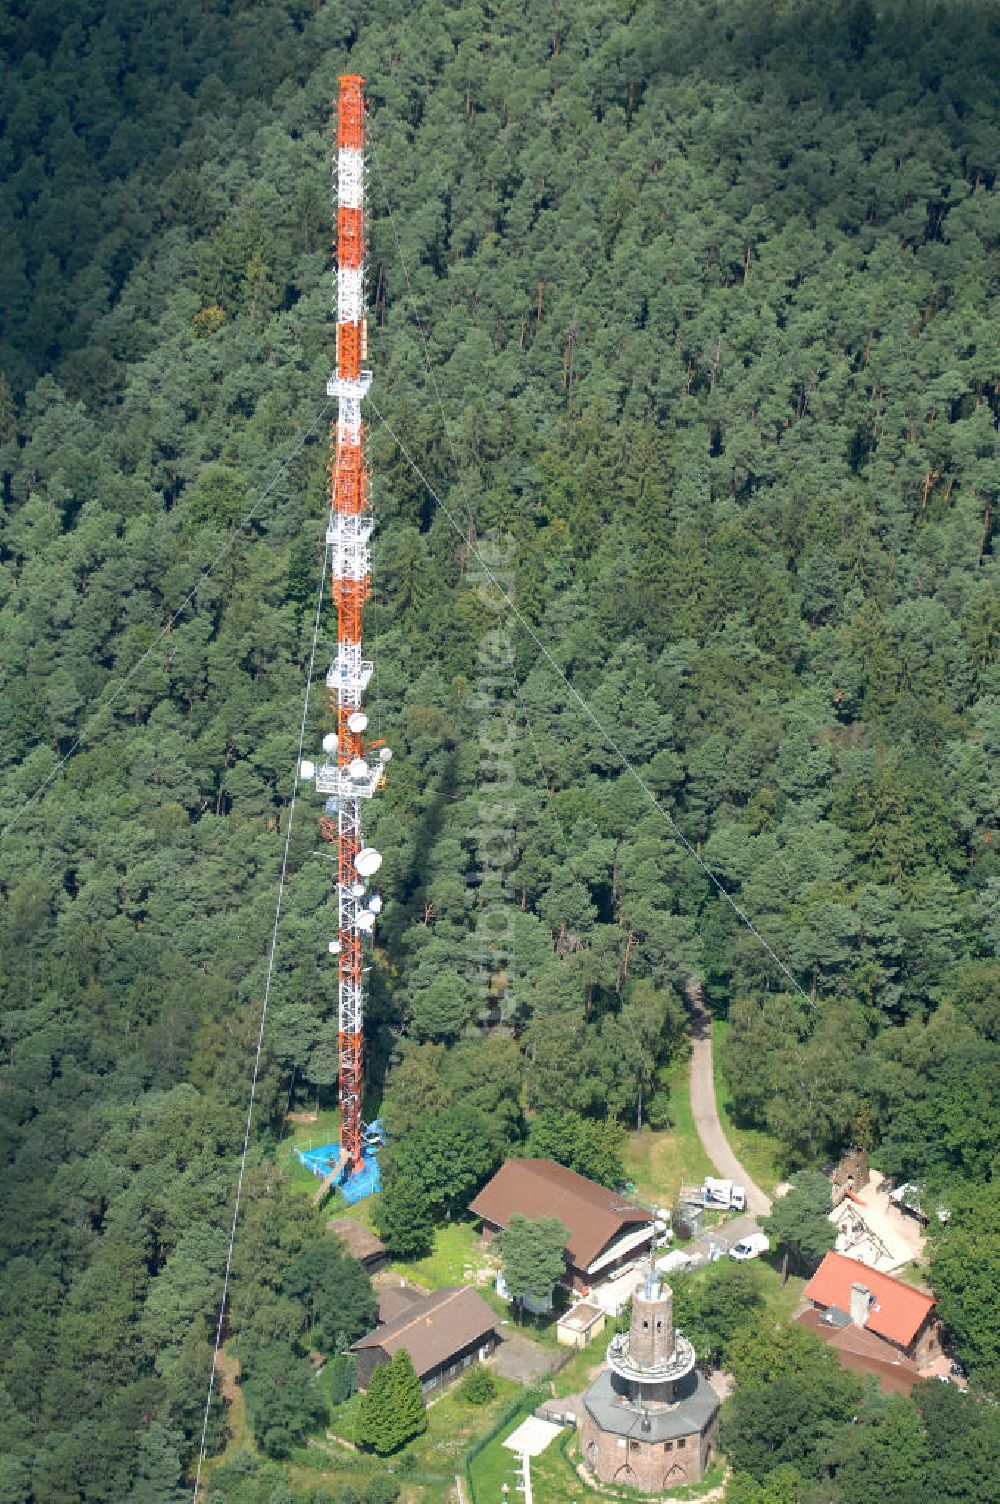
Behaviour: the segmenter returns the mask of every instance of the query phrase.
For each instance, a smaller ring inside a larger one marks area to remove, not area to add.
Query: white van
[[[761,1232],[755,1232],[737,1242],[729,1251],[729,1257],[734,1260],[743,1261],[755,1258],[764,1253],[768,1252],[770,1246],[768,1237]]]

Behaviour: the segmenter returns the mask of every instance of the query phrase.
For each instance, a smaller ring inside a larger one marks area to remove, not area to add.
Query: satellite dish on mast
[[[331,940],[328,945],[328,951],[331,955],[335,955],[339,954],[341,947],[339,940]]]
[[[300,764],[300,776],[304,781],[312,780],[315,776],[315,764],[311,760],[303,759]]]
[[[377,914],[381,912],[383,905],[383,901],[380,895],[376,894],[369,900],[368,908],[372,913]]]
[[[368,725],[368,718],[366,714],[360,711],[354,711],[348,718],[348,726],[350,731],[355,734],[359,734],[365,731]]]
[[[368,778],[369,774],[369,770],[367,762],[362,758],[354,758],[349,765],[348,770],[349,777],[353,780],[359,782]]]
[[[324,752],[331,754],[336,752],[338,747],[338,736],[336,732],[331,732],[323,737],[322,744]]]
[[[368,878],[374,876],[382,864],[382,854],[374,848],[365,848],[360,849],[354,859],[354,865],[357,872],[363,877]]]
[[[365,909],[360,911],[357,916],[357,925],[358,929],[365,933],[369,933],[374,929],[375,921],[375,915],[369,910]]]

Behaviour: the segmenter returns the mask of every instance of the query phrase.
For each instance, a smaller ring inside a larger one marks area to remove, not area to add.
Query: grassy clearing
[[[314,1192],[319,1184],[318,1179],[298,1162],[297,1155],[300,1150],[316,1147],[339,1141],[339,1113],[337,1109],[320,1111],[313,1123],[286,1123],[286,1131],[279,1144],[276,1157],[291,1186],[304,1194]]]
[[[407,1262],[397,1261],[391,1265],[393,1271],[408,1281],[421,1284],[430,1289],[465,1283],[475,1284],[486,1294],[493,1284],[492,1272],[497,1266],[496,1258],[483,1249],[476,1221],[470,1220],[449,1223],[435,1229],[433,1250],[424,1258]],[[488,1270],[491,1276],[488,1282],[484,1276]]]
[[[436,1471],[445,1463],[457,1463],[475,1436],[487,1430],[495,1417],[522,1389],[518,1382],[493,1374],[498,1389],[494,1399],[484,1405],[474,1405],[458,1397],[455,1385],[432,1398],[427,1406],[428,1431],[406,1447],[407,1466],[418,1472]],[[348,1401],[332,1410],[329,1433],[348,1442],[353,1441],[361,1396],[355,1394]]]
[[[758,1186],[768,1194],[772,1194],[777,1184],[785,1178],[782,1162],[782,1147],[777,1139],[763,1130],[741,1127],[734,1123],[730,1111],[731,1096],[720,1069],[721,1047],[729,1028],[728,1020],[714,1019],[712,1029],[714,1086],[719,1119],[732,1150]]]
[[[893,1277],[920,1290],[923,1294],[933,1294],[930,1280],[930,1266],[926,1260],[918,1260],[893,1271]]]
[[[453,1389],[447,1391],[428,1408],[429,1431],[413,1443],[410,1449],[416,1459],[417,1470],[434,1471],[441,1469],[451,1476],[459,1469],[465,1452],[476,1436],[488,1431],[497,1416],[523,1388],[517,1381],[504,1379],[494,1373],[497,1385],[497,1395],[488,1405],[473,1405],[457,1398]]]
[[[681,1183],[700,1182],[713,1168],[698,1137],[690,1107],[688,1058],[676,1061],[669,1075],[670,1110],[674,1125],[670,1130],[629,1134],[625,1148],[625,1164],[629,1179],[633,1181],[640,1196],[657,1204],[676,1204]]]
[[[453,1387],[432,1401],[427,1408],[428,1430],[394,1457],[382,1460],[355,1452],[335,1440],[314,1438],[309,1445],[296,1450],[287,1469],[287,1478],[296,1494],[307,1498],[310,1491],[322,1483],[332,1494],[343,1484],[349,1484],[361,1495],[373,1472],[391,1472],[400,1483],[402,1504],[442,1504],[449,1496],[456,1472],[461,1472],[465,1453],[477,1436],[487,1434],[505,1407],[522,1391],[518,1383],[497,1377],[497,1396],[486,1405],[475,1406],[459,1399]],[[357,1397],[333,1411],[330,1433],[349,1441],[358,1402]]]
[[[755,1260],[742,1267],[754,1271],[765,1303],[765,1314],[761,1324],[770,1325],[781,1325],[790,1321],[800,1301],[806,1280],[792,1274],[782,1286],[780,1275],[782,1259],[779,1251]],[[691,1284],[710,1285],[721,1265],[707,1264],[682,1277]]]
[[[607,1347],[614,1329],[613,1324],[608,1324],[603,1332],[586,1347],[576,1352],[567,1364],[553,1376],[555,1395],[560,1398],[582,1392],[587,1386],[592,1376],[603,1363]]]
[[[792,1318],[793,1314],[801,1299],[806,1282],[804,1278],[792,1275],[788,1277],[786,1284],[782,1287],[780,1275],[781,1255],[771,1255],[774,1262],[762,1259],[761,1266],[764,1276],[764,1292],[769,1316],[774,1324],[787,1324]]]

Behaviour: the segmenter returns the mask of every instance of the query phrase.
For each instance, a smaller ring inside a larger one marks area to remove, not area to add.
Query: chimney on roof
[[[850,1298],[850,1319],[855,1326],[863,1328],[866,1324],[870,1301],[870,1292],[867,1286],[859,1282],[854,1282],[851,1287]]]

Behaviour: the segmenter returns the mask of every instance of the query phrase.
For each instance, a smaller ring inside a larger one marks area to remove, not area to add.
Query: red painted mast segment
[[[365,112],[362,77],[353,74],[340,77],[337,126],[337,324],[336,369],[326,389],[338,402],[329,472],[331,509],[327,537],[331,561],[331,589],[337,612],[337,655],[326,677],[338,729],[324,739],[325,762],[313,771],[318,791],[327,795],[327,815],[321,822],[322,837],[337,846],[338,935],[328,948],[338,957],[338,1016],[340,1112],[340,1156],[323,1184],[355,1175],[365,1168],[365,1135],[362,1115],[364,995],[363,936],[372,932],[382,900],[367,894],[367,884],[382,862],[380,854],[363,843],[361,814],[364,801],[371,798],[382,782],[389,749],[377,750],[366,742],[367,717],[361,706],[374,664],[362,657],[362,609],[370,593],[370,540],[373,526],[361,404],[371,384],[372,373],[361,365],[366,356],[364,187]]]

